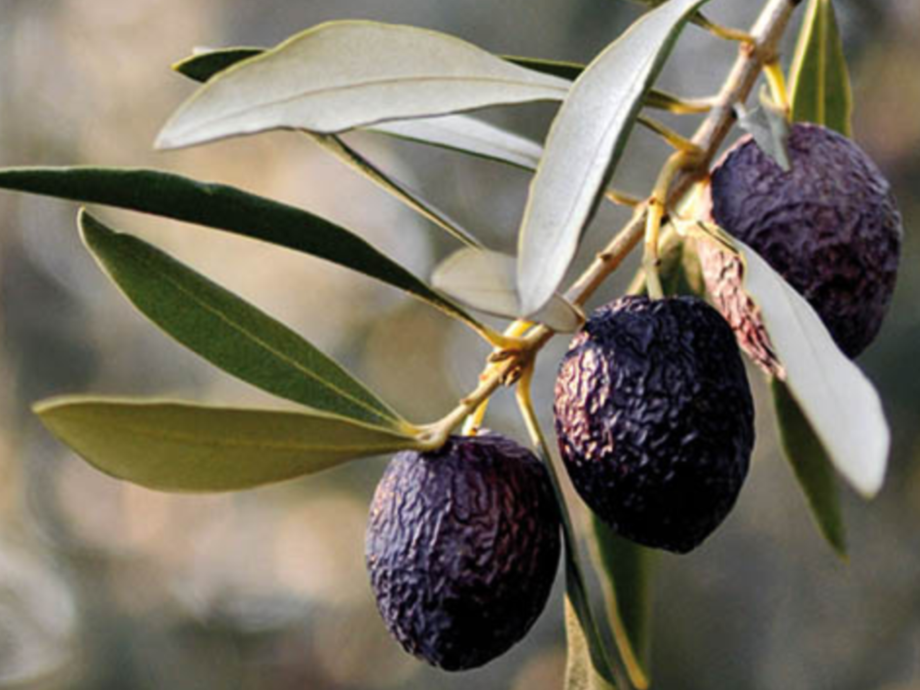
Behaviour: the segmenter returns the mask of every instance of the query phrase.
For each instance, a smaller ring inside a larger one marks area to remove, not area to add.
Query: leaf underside
[[[688,18],[705,0],[674,0],[644,15],[594,60],[575,82],[552,125],[541,162],[532,181],[519,236],[518,268],[518,287],[524,314],[534,313],[547,302],[560,285],[575,253],[581,237],[621,156],[646,94],[663,66]]]
[[[79,398],[56,398],[39,404],[34,409],[47,428],[96,468],[109,475],[156,490],[174,492],[220,492],[242,490],[319,472],[352,460],[415,447],[415,439],[392,431],[317,412],[291,412],[213,407],[174,402]]]

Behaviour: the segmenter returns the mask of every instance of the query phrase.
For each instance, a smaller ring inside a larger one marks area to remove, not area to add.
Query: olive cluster
[[[735,504],[747,474],[755,438],[753,401],[739,346],[769,372],[781,371],[753,304],[743,291],[741,262],[725,252],[706,250],[700,254],[708,287],[717,309],[697,297],[624,297],[596,310],[573,340],[559,368],[555,391],[555,426],[560,453],[572,483],[587,505],[618,534],[645,546],[685,553],[697,547],[723,522]],[[406,650],[446,670],[478,667],[505,652],[527,633],[546,604],[560,560],[560,517],[547,470],[532,453],[508,438],[488,432],[472,437],[453,437],[437,452],[402,452],[393,459],[376,491],[367,532],[366,558],[377,603],[387,627]],[[796,125],[789,143],[793,169],[785,172],[747,137],[729,152],[711,175],[711,217],[727,231],[751,245],[813,305],[844,352],[854,357],[875,336],[891,298],[900,249],[901,222],[887,183],[865,154],[846,138],[815,125]]]

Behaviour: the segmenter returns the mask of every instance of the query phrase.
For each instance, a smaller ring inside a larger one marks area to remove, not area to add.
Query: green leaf
[[[592,609],[587,586],[578,554],[578,546],[572,520],[567,506],[557,470],[532,409],[525,411],[525,420],[530,419],[528,426],[532,423],[531,434],[535,436],[535,450],[547,468],[560,513],[564,540],[564,559],[566,582],[565,615],[568,652],[565,679],[565,690],[614,690],[617,685],[612,667]]]
[[[231,67],[237,63],[264,53],[266,49],[254,47],[232,47],[217,49],[196,49],[193,54],[173,64],[171,69],[194,81],[203,82],[207,81],[214,75]]]
[[[525,314],[534,313],[548,301],[561,282],[575,254],[581,236],[602,197],[602,193],[621,156],[646,94],[662,68],[689,16],[708,0],[672,0],[640,18],[630,29],[600,54],[576,81],[552,125],[540,165],[532,182],[519,238],[518,277],[519,294]]]
[[[851,136],[852,95],[849,75],[832,0],[810,0],[800,33],[790,75],[792,115],[793,121],[818,123],[835,130],[846,136]]]
[[[871,383],[853,362],[840,352],[820,318],[804,298],[800,295],[754,251],[736,238],[729,238],[729,242],[738,248],[744,261],[745,288],[758,306],[775,351],[786,372],[786,384],[837,470],[865,497],[872,498],[880,489],[884,479],[890,445],[890,433],[879,396]]]
[[[415,276],[354,233],[301,209],[220,184],[199,182],[178,175],[151,170],[84,167],[24,167],[0,169],[0,187],[89,203],[97,203],[165,217],[209,227],[268,242],[313,255],[359,272],[402,290],[463,321],[476,330],[483,327],[456,304],[440,295]]]
[[[592,648],[585,631],[584,623],[578,615],[576,607],[571,596],[567,593],[564,603],[565,624],[567,647],[567,659],[564,686],[565,690],[615,690],[616,686],[610,676],[606,676],[599,672],[592,658]]]
[[[78,221],[85,244],[104,270],[138,309],[177,341],[229,373],[268,392],[313,408],[379,426],[411,432],[411,427],[395,412],[336,363],[294,332],[233,294],[154,247],[136,238],[113,231],[82,210]]]
[[[432,276],[432,282],[439,289],[471,307],[487,313],[516,320],[520,314],[520,305],[517,297],[515,276],[516,264],[514,257],[503,253],[474,249],[464,249],[456,252],[440,264]],[[541,310],[531,317],[533,321],[544,324],[559,333],[571,333],[578,329],[585,320],[581,312],[557,293]]]
[[[822,535],[840,557],[845,558],[847,554],[845,527],[840,504],[839,491],[831,462],[820,441],[785,383],[775,379],[772,383],[772,392],[781,442],[785,454],[806,497],[809,507]]]
[[[319,472],[355,459],[416,447],[417,440],[393,431],[318,412],[297,412],[209,407],[185,403],[72,397],[47,400],[35,406],[35,411],[51,432],[102,472],[155,490],[179,492],[217,492],[241,490]]]
[[[321,25],[297,35],[265,53],[240,62],[211,78],[173,115],[158,137],[157,148],[174,148],[279,128],[299,128],[322,133],[334,133],[390,120],[439,115],[497,105],[561,99],[569,89],[569,83],[558,78],[521,68],[460,39],[425,29],[363,21],[340,21]]]
[[[602,521],[592,513],[593,540],[602,575],[600,579],[608,602],[609,619],[617,646],[633,685],[641,690],[650,686],[649,660],[651,605],[651,552],[633,542],[620,538]]]

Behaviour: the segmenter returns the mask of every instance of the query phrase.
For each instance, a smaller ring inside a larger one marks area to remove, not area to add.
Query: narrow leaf
[[[405,205],[469,246],[480,246],[479,242],[456,222],[392,175],[386,173],[335,135],[328,135],[308,133],[319,146],[364,176]],[[206,81],[217,72],[222,71],[236,63],[263,53],[262,49],[248,48],[203,51],[172,66],[176,71],[197,81]]]
[[[216,49],[200,48],[195,50],[193,54],[173,64],[171,69],[184,76],[197,82],[205,82],[217,73],[225,70],[239,62],[259,55],[266,51],[262,48],[252,47],[232,47]]]
[[[621,156],[645,96],[661,69],[689,16],[708,0],[672,0],[640,18],[630,29],[600,54],[575,82],[550,130],[544,155],[532,183],[519,238],[519,292],[525,314],[534,313],[547,302],[559,286],[574,255],[581,237]]]
[[[432,277],[433,284],[439,289],[463,303],[484,312],[515,320],[521,314],[515,280],[516,262],[513,256],[496,252],[473,249],[465,249],[454,253],[438,266]],[[545,306],[529,319],[544,324],[558,332],[570,333],[578,329],[585,320],[581,312],[556,293]]]
[[[375,124],[365,128],[369,131],[456,151],[532,171],[536,169],[543,152],[542,146],[526,138],[467,115],[446,115],[438,117],[409,119]],[[196,51],[196,54],[177,63],[172,67],[178,72],[196,81],[203,82],[236,63],[263,53],[263,49],[245,47]],[[506,60],[527,68],[573,81],[586,67],[580,64],[533,58],[505,56]],[[653,90],[646,96],[646,106],[667,110],[681,109],[681,101],[673,95]],[[560,93],[559,100],[565,95]]]
[[[782,446],[785,454],[806,497],[809,507],[822,535],[838,555],[845,558],[847,553],[845,527],[840,504],[839,492],[831,461],[807,419],[785,383],[774,379],[772,386],[773,397]]]
[[[97,203],[170,218],[226,231],[293,249],[342,265],[405,291],[479,330],[482,326],[457,305],[437,293],[411,273],[352,232],[306,211],[221,184],[200,182],[177,175],[152,170],[81,167],[25,167],[0,169],[0,188],[15,190],[90,203]]]
[[[749,111],[741,109],[739,123],[743,129],[751,134],[760,149],[777,163],[783,171],[790,172],[792,165],[788,148],[788,142],[791,131],[790,125],[786,111],[771,101],[768,91],[765,87],[760,92],[760,105],[756,108]]]
[[[408,140],[452,150],[482,158],[508,164],[521,169],[532,171],[536,169],[543,151],[540,145],[526,138],[467,115],[449,115],[435,118],[424,118],[383,123],[372,126],[367,131],[389,135]]]
[[[83,398],[57,398],[35,405],[35,411],[48,429],[92,465],[109,475],[156,490],[178,492],[217,492],[241,490],[315,473],[355,459],[416,447],[416,440],[393,431],[318,412],[296,412],[208,407],[186,403]]]
[[[198,90],[167,123],[157,140],[158,148],[189,146],[227,137],[281,128],[299,128],[322,133],[334,133],[389,120],[440,115],[496,105],[560,99],[568,90],[569,82],[512,64],[460,39],[425,29],[363,21],[337,21],[314,27],[255,57],[249,58],[217,74]]]
[[[745,287],[761,310],[764,323],[779,359],[785,368],[787,385],[838,471],[865,497],[872,497],[882,488],[890,444],[890,433],[878,394],[871,383],[853,362],[840,352],[820,318],[806,301],[754,251],[739,240],[732,238],[733,244],[741,251],[745,266]]]
[[[832,0],[810,0],[799,36],[797,47],[790,74],[792,115],[794,121],[812,122],[826,126],[846,136],[851,136],[852,95],[849,74]]]
[[[113,231],[82,210],[78,222],[87,247],[105,271],[138,309],[177,341],[229,373],[268,392],[310,407],[371,424],[404,430],[412,428],[389,407],[336,363],[294,332],[233,294],[154,247],[136,238]]]
[[[417,192],[393,176],[384,172],[337,136],[308,133],[319,146],[361,174],[405,205],[470,247],[481,247],[481,243],[458,223],[425,199]]]
[[[564,686],[565,690],[616,690],[612,678],[606,677],[600,673],[592,660],[591,649],[583,622],[579,617],[571,596],[567,593],[564,603],[564,608],[567,650],[567,657]]]
[[[651,606],[651,554],[648,550],[630,541],[620,538],[602,521],[592,514],[593,541],[601,572],[601,581],[608,604],[608,616],[617,646],[633,685],[640,690],[648,689],[650,682],[649,662]]]

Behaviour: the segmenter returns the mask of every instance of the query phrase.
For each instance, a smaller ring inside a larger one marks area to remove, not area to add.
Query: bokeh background
[[[48,435],[30,412],[30,404],[49,395],[75,392],[150,395],[243,405],[284,406],[188,354],[138,315],[102,275],[79,243],[74,224],[76,205],[3,192],[0,203],[0,687],[80,690],[171,688],[358,690],[461,688],[558,690],[565,658],[559,588],[527,641],[483,670],[455,676],[432,670],[406,655],[388,637],[376,613],[363,568],[363,537],[367,505],[386,459],[359,462],[314,478],[235,495],[174,497],[119,483],[89,468]],[[920,78],[920,5],[914,0],[837,0],[854,80],[856,137],[890,177],[907,221],[902,271],[892,312],[877,343],[859,362],[880,389],[895,435],[887,486],[870,505],[843,489],[850,540],[850,563],[840,562],[819,537],[777,444],[766,388],[754,370],[759,437],[753,470],[736,509],[722,529],[691,556],[659,557],[653,630],[655,689],[920,689],[920,340]],[[298,204],[358,231],[423,276],[454,247],[450,239],[295,134],[269,134],[166,155],[151,151],[154,134],[193,87],[168,69],[195,46],[272,45],[304,27],[337,18],[366,18],[419,25],[456,34],[497,52],[587,61],[638,15],[636,6],[615,0],[450,0],[195,0],[3,0],[0,12],[0,164],[88,164],[157,167],[236,185]],[[439,314],[345,270],[279,249],[162,220],[103,210],[107,222],[153,241],[288,323],[353,370],[412,420],[432,421],[473,384],[486,351],[475,338]],[[368,135],[350,135],[350,143],[439,204],[494,248],[511,250],[525,197],[528,175],[493,164]],[[736,49],[690,28],[665,72],[662,85],[681,93],[703,96],[719,86]],[[667,149],[639,130],[618,173],[617,186],[645,194]],[[553,111],[547,105],[484,113],[484,117],[541,141]],[[541,413],[548,420],[552,379],[565,339],[560,337],[542,356],[537,395]],[[713,0],[709,14],[728,23],[749,25],[761,2]],[[616,208],[606,208],[591,228],[581,262],[626,218]],[[490,412],[489,425],[525,439],[506,392]],[[610,299],[623,291],[630,269],[597,298]]]

